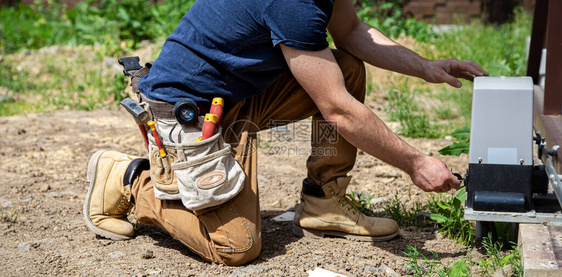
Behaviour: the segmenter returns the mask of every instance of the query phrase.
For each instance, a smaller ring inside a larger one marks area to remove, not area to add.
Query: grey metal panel
[[[474,83],[469,163],[479,163],[480,158],[483,163],[502,162],[499,164],[519,164],[522,159],[524,165],[532,165],[532,142],[533,132],[532,128],[533,112],[533,82],[531,77],[476,77]],[[496,155],[501,152],[510,153],[509,157],[499,158],[495,156],[489,161],[489,153]],[[513,156],[513,151],[518,152]]]
[[[464,216],[465,220],[482,221],[501,222],[524,223],[548,223],[554,225],[562,225],[562,214],[550,213],[538,213],[534,210],[524,213],[504,212],[482,211],[475,211],[471,208],[465,207],[465,212]]]

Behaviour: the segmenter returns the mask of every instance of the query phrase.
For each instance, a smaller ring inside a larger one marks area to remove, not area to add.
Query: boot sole
[[[369,241],[374,242],[391,240],[399,235],[399,231],[395,232],[395,233],[383,236],[375,236],[355,235],[343,232],[330,230],[318,230],[306,228],[303,228],[293,223],[293,233],[297,236],[301,237],[324,238],[325,236],[338,237],[356,241]]]
[[[93,190],[95,186],[95,182],[97,171],[97,166],[101,155],[107,151],[101,150],[95,153],[91,158],[88,164],[87,180],[90,184],[88,190],[83,208],[83,214],[86,225],[93,233],[102,237],[117,241],[122,240],[127,240],[131,238],[127,236],[122,235],[112,232],[108,231],[97,226],[93,223],[90,217],[90,206],[92,194]]]

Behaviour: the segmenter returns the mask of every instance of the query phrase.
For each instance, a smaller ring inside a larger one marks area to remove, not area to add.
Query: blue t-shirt
[[[315,51],[325,49],[328,45],[326,38],[326,29],[332,13],[333,0],[197,0],[165,42],[159,56],[155,61],[148,75],[140,79],[139,88],[148,98],[173,103],[180,99],[188,97],[199,103],[208,102],[214,97],[222,97],[228,105],[260,94],[280,76],[289,70],[279,45],[280,43],[299,50]]]

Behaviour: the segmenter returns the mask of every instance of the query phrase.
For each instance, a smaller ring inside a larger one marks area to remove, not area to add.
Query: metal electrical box
[[[468,171],[465,177],[466,197],[464,219],[473,220],[480,224],[481,235],[485,235],[484,226],[492,226],[484,223],[497,222],[526,223],[543,223],[562,224],[562,186],[561,177],[554,168],[550,156],[556,156],[558,145],[553,145],[550,149],[546,148],[547,144],[540,131],[533,129],[533,82],[531,77],[475,77],[474,83]]]
[[[533,148],[533,81],[531,77],[475,77],[474,83],[469,158],[469,166],[467,178],[467,207],[471,208],[476,211],[489,211],[522,212],[532,210]]]
[[[531,77],[475,77],[474,82],[471,128],[469,163],[476,164],[532,165],[533,131],[533,81]]]

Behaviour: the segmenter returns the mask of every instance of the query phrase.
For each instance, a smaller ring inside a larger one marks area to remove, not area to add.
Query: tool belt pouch
[[[231,146],[223,141],[220,128],[214,136],[199,142],[194,142],[201,134],[201,130],[193,127],[186,127],[179,124],[174,120],[157,120],[157,129],[167,154],[165,158],[161,157],[159,149],[154,140],[154,136],[149,131],[149,157],[151,165],[151,178],[154,184],[155,198],[163,200],[180,200],[187,209],[195,211],[220,205],[237,195],[244,186],[245,174],[241,167],[231,155]]]

